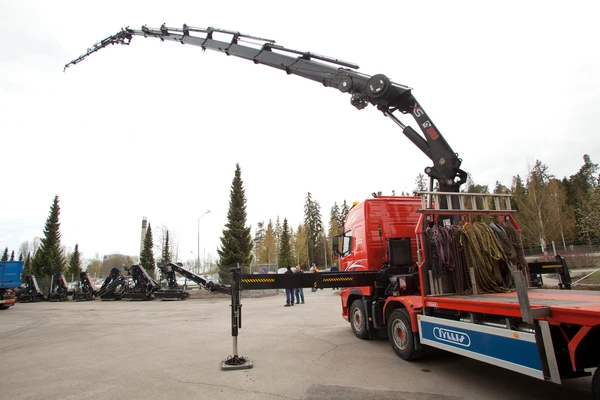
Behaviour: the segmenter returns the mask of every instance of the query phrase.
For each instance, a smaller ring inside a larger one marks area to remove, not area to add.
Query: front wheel
[[[417,350],[415,348],[415,334],[411,328],[410,318],[408,312],[404,309],[399,309],[393,310],[387,322],[388,330],[388,337],[392,347],[398,356],[404,360],[413,360],[423,357],[423,349]]]
[[[353,301],[351,305],[349,314],[351,327],[356,337],[363,340],[368,339],[367,318],[363,301],[360,299],[358,299]]]

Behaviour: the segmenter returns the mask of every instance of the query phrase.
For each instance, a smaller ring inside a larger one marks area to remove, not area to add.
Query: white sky
[[[72,249],[77,242],[85,258],[112,253],[139,254],[141,218],[146,215],[154,230],[165,224],[177,237],[181,262],[196,257],[198,216],[211,209],[200,221],[200,253],[215,255],[227,214],[230,188],[237,162],[241,166],[247,201],[248,222],[253,232],[257,222],[286,217],[293,228],[301,222],[307,191],[320,203],[325,221],[334,202],[363,200],[374,191],[412,191],[416,175],[432,163],[404,136],[399,128],[371,106],[360,112],[350,105],[350,96],[329,87],[248,61],[192,46],[134,37],[130,46],[110,46],[63,72],[63,65],[85,52],[87,48],[125,27],[194,26],[227,29],[276,40],[279,45],[355,62],[366,75],[385,74],[397,83],[409,86],[477,183],[493,186],[496,179],[509,186],[512,175],[523,174],[539,158],[560,178],[578,172],[586,153],[600,163],[600,140],[597,135],[600,118],[599,2],[595,1],[409,1],[190,1],[56,1],[0,0],[0,141],[1,145],[0,248],[18,251],[20,243],[41,235],[55,194],[60,197],[62,244]],[[417,126],[408,116],[399,116],[405,123]]]

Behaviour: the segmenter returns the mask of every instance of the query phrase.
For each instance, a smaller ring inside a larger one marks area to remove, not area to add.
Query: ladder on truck
[[[427,214],[439,214],[458,215],[467,213],[470,215],[502,215],[511,214],[517,212],[512,207],[511,201],[512,195],[508,194],[472,193],[438,192],[417,192],[421,199],[421,209],[417,211]],[[447,208],[442,208],[442,205],[447,205]]]

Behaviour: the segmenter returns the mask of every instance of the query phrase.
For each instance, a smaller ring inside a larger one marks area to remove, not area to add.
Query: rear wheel
[[[415,348],[415,334],[412,330],[408,312],[404,309],[396,309],[391,314],[387,322],[388,330],[388,337],[392,347],[398,356],[404,360],[414,360],[423,356],[423,349],[417,350]]]
[[[367,318],[364,305],[362,299],[357,299],[352,302],[349,315],[352,329],[356,337],[363,340],[368,339]]]
[[[0,306],[0,310],[6,310],[11,306],[3,304],[1,305]]]

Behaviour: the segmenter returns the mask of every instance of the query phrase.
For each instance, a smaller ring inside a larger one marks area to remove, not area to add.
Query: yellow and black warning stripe
[[[349,281],[351,282],[353,280],[352,277],[336,277],[332,278],[323,278],[322,282],[336,282]]]
[[[276,279],[272,278],[253,278],[251,279],[241,279],[242,283],[274,283]]]

